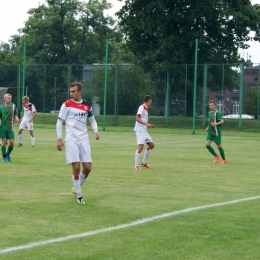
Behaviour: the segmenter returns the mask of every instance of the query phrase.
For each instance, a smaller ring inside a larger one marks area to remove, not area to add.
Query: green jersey
[[[0,106],[0,118],[2,122],[2,127],[1,125],[0,130],[5,131],[14,131],[14,121],[15,117],[17,114],[16,105],[12,103],[11,102],[10,106],[3,106],[5,105]]]
[[[208,118],[208,135],[211,136],[221,136],[221,125],[213,126],[211,126],[211,122],[217,123],[218,122],[222,120],[222,117],[221,113],[217,110],[213,110],[215,111],[209,111]]]

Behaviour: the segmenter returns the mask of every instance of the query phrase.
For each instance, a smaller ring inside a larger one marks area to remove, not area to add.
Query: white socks
[[[148,150],[147,148],[145,151],[144,157],[142,162],[143,164],[146,163],[149,156],[151,152],[151,149]]]
[[[76,194],[77,198],[82,197],[81,192],[81,187],[80,183],[79,176],[76,176],[72,175],[72,180]]]
[[[35,137],[33,136],[34,137],[30,136],[31,138],[31,145],[34,146],[35,146]],[[19,134],[18,137],[19,143],[22,143],[22,134]]]
[[[35,137],[34,136],[32,137],[31,135],[31,142],[32,146],[35,146]]]
[[[80,182],[80,186],[82,186],[86,180],[85,175],[81,172],[80,171],[79,178]]]
[[[138,165],[140,158],[141,153],[138,152],[138,150],[136,150],[135,155],[135,166],[139,166]]]
[[[81,186],[83,185],[86,180],[85,176],[81,171],[79,175],[80,176],[76,176],[72,175],[72,180],[76,194],[77,198],[82,197],[81,190]]]

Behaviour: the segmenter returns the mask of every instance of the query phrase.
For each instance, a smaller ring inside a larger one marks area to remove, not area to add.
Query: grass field
[[[149,131],[156,145],[149,159],[150,169],[133,170],[136,144],[133,128],[108,127],[105,131],[100,131],[101,139],[97,142],[90,131],[93,162],[93,169],[82,189],[86,205],[79,205],[70,191],[72,186],[71,175],[71,166],[66,165],[64,151],[60,152],[56,150],[56,135],[55,126],[35,124],[36,148],[31,148],[27,129],[23,132],[24,146],[13,150],[11,163],[1,163],[0,184],[0,259],[11,260],[35,259],[40,260],[55,259],[92,259],[96,260],[113,259],[148,259],[199,259],[204,260],[215,259],[259,259],[260,251],[260,213],[259,157],[260,137],[258,133],[223,131],[223,147],[226,153],[227,165],[212,164],[213,158],[204,146],[205,134],[201,129],[192,135],[191,130],[155,128]]]

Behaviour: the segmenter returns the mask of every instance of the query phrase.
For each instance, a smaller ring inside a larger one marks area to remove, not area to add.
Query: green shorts
[[[15,137],[14,131],[8,131],[0,130],[0,138],[3,139],[14,139]]]
[[[209,141],[210,140],[217,144],[221,144],[221,135],[216,136],[208,135],[207,134],[206,141]]]

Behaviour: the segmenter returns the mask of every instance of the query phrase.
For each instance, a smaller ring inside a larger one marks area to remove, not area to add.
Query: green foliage
[[[255,118],[259,118],[260,105],[259,102],[260,96],[259,89],[255,87],[248,87],[250,88],[246,88],[245,93],[246,98],[245,99],[244,110],[245,108],[245,113],[251,115],[255,116]]]
[[[108,65],[108,75],[106,103],[106,114],[115,115],[128,115],[133,113],[143,101],[143,97],[147,94],[153,95],[156,89],[150,85],[150,75],[144,74],[142,70],[139,66],[128,64],[122,64],[118,65],[116,64],[114,65]],[[98,102],[101,108],[101,114],[104,110],[104,65],[94,65],[92,73],[92,78],[91,82],[84,82],[86,86],[87,91],[91,89],[91,97],[98,97]]]
[[[75,63],[80,64],[98,62],[103,61],[105,40],[107,39],[114,39],[115,32],[111,29],[114,24],[114,20],[110,16],[104,17],[104,11],[112,6],[104,0],[91,0],[86,3],[78,0],[53,0],[40,5],[36,8],[30,9],[28,13],[30,16],[22,30],[23,34],[22,40],[26,40],[28,47],[28,55],[33,63],[52,64],[71,64]]]
[[[260,19],[259,12],[251,4],[249,0],[227,1],[208,0],[204,1],[192,1],[188,0],[180,1],[157,0],[145,1],[136,1],[126,0],[124,5],[118,13],[121,27],[132,50],[143,59],[150,57],[154,62],[160,60],[167,64],[177,64],[194,63],[195,38],[201,42],[198,55],[199,63],[235,63],[239,60],[238,53],[238,48],[248,48],[245,42],[250,39],[249,33],[252,31],[259,32]],[[152,50],[149,49],[150,44],[158,45]],[[139,48],[140,43],[148,47],[146,48]],[[172,53],[171,57],[168,53]]]

